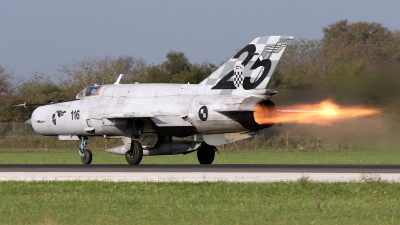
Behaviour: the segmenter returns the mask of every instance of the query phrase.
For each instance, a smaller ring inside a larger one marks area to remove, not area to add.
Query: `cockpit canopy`
[[[91,86],[84,89],[77,94],[76,99],[81,99],[87,97],[96,96],[100,95],[99,94],[102,86],[98,85],[94,85],[96,86]]]

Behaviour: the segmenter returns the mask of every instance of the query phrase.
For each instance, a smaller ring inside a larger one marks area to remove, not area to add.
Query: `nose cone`
[[[46,110],[43,108],[45,107],[40,107],[36,109],[35,109],[31,116],[31,119],[25,122],[32,125],[32,127],[35,131],[36,132],[42,135],[46,135],[47,130],[46,117]]]
[[[48,105],[46,106],[42,106],[35,109],[31,116],[31,121],[32,127],[36,133],[43,135],[49,136],[53,136],[71,134],[71,126],[73,130],[74,127],[69,125],[71,120],[67,120],[68,116],[62,116],[66,113],[66,109],[59,105]]]
[[[32,119],[28,119],[28,120],[24,122],[27,124],[32,125],[31,120]]]

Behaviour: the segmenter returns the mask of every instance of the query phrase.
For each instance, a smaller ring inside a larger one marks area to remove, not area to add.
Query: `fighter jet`
[[[270,127],[275,123],[270,121],[276,116],[276,109],[274,104],[270,99],[278,91],[265,88],[287,44],[294,39],[290,36],[265,36],[257,37],[199,84],[120,84],[121,75],[114,84],[104,85],[96,85],[85,88],[77,94],[75,99],[53,103],[41,106],[33,111],[30,122],[34,130],[41,135],[50,136],[58,136],[59,140],[73,140],[80,141],[79,153],[83,164],[90,164],[92,160],[92,152],[85,148],[87,138],[95,136],[102,136],[106,138],[122,138],[122,145],[106,150],[107,152],[124,155],[129,165],[136,165],[140,163],[143,156],[175,154],[185,154],[197,151],[197,157],[200,164],[211,164],[215,158],[216,146],[244,139],[254,136],[259,130]],[[194,135],[199,138],[192,141],[184,141],[174,140],[173,137],[188,137]]]

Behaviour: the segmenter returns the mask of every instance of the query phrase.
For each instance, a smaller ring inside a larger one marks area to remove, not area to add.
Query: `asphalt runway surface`
[[[74,164],[0,164],[0,172],[158,172],[162,173],[169,172],[214,172],[225,173],[229,172],[233,173],[248,172],[262,173],[271,172],[298,173],[400,173],[400,165],[342,165],[296,164],[225,164],[201,165],[189,164],[191,165],[178,164],[174,165],[170,164],[160,165],[161,164],[153,165],[147,164],[135,165],[97,164],[92,165]]]
[[[19,165],[13,164],[4,164],[0,166],[0,181],[106,181],[119,182],[124,181],[133,182],[212,182],[220,181],[233,182],[263,182],[294,181],[305,178],[311,181],[322,182],[353,182],[376,181],[400,182],[400,165],[262,165],[258,164],[254,165],[243,164],[231,165],[222,164],[210,165],[151,165],[145,164],[132,166],[130,165],[114,165],[50,164],[23,164]]]

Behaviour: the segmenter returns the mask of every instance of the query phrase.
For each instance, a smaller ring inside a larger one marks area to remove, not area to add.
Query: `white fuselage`
[[[245,129],[237,120],[234,115],[228,116],[217,111],[238,110],[244,99],[251,97],[262,100],[271,97],[266,95],[258,95],[259,90],[243,91],[237,94],[233,93],[221,94],[221,90],[206,90],[206,85],[192,84],[120,84],[116,85],[103,85],[100,90],[99,95],[86,97],[76,100],[51,104],[39,107],[33,112],[31,120],[33,129],[38,133],[44,135],[71,135],[94,136],[102,135],[111,136],[122,135],[128,119],[153,118],[161,118],[170,117],[183,126],[166,126],[162,132],[170,132],[185,136],[201,133],[209,134],[216,133],[227,133],[244,131]],[[205,105],[208,110],[206,120],[200,118],[200,109]]]

